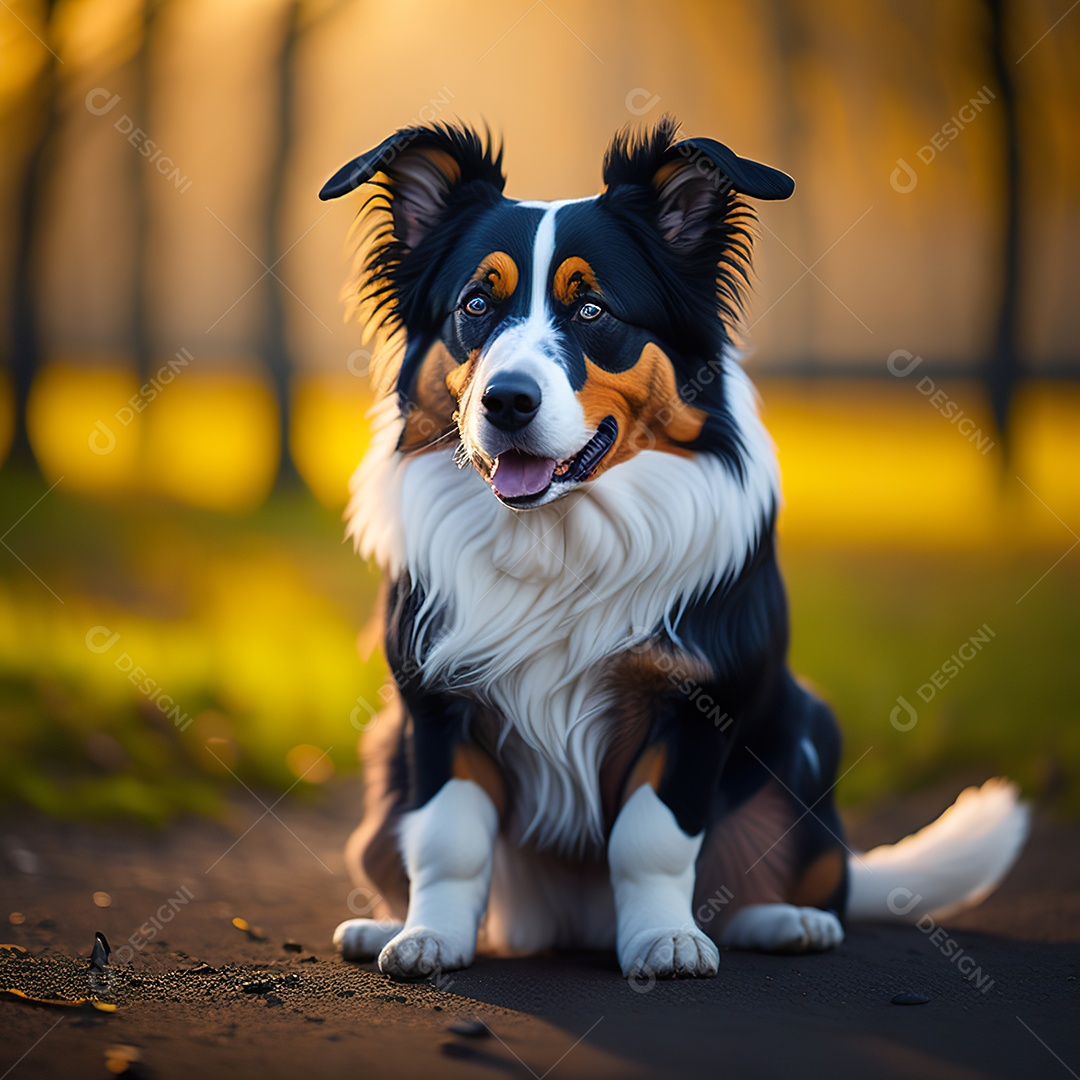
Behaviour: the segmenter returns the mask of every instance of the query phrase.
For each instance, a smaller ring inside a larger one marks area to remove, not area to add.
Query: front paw
[[[402,929],[402,923],[388,920],[376,920],[364,918],[345,920],[336,929],[333,936],[333,942],[346,960],[357,961],[374,959],[380,952]]]
[[[719,950],[709,937],[698,929],[679,928],[664,930],[645,930],[633,935],[626,944],[619,947],[620,966],[625,977],[683,978],[696,977],[712,977],[717,974],[720,960]]]
[[[415,981],[437,976],[441,972],[467,967],[473,960],[474,951],[460,946],[456,947],[443,936],[427,927],[419,926],[402,932],[392,939],[381,951],[378,960],[380,971],[398,980]]]

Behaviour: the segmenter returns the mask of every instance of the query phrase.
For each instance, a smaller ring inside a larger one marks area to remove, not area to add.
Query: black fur
[[[681,399],[705,414],[704,428],[687,450],[719,457],[741,479],[746,455],[727,404],[721,360],[735,335],[748,285],[754,215],[742,196],[773,200],[790,196],[795,184],[781,172],[740,157],[708,138],[678,141],[675,122],[667,118],[640,138],[626,131],[615,136],[603,163],[606,191],[597,199],[561,209],[553,265],[570,256],[585,258],[603,284],[603,316],[583,322],[579,300],[554,314],[562,350],[559,358],[574,389],[585,382],[585,357],[615,373],[633,365],[647,342],[655,342],[672,361]],[[701,688],[727,719],[721,724],[675,689],[654,693],[641,750],[660,745],[666,752],[658,792],[688,835],[715,827],[774,779],[790,794],[794,820],[811,808],[793,830],[803,866],[844,842],[830,795],[840,755],[839,732],[829,709],[796,683],[787,669],[788,617],[769,515],[756,548],[740,573],[703,595],[680,599],[654,636],[659,647],[699,660],[711,674]],[[531,249],[541,210],[518,206],[503,196],[502,155],[468,129],[444,125],[402,131],[342,168],[320,193],[331,199],[382,175],[366,207],[375,214],[361,286],[387,330],[406,334],[406,346],[396,385],[403,408],[409,405],[419,365],[439,340],[458,363],[465,363],[505,319],[521,317],[531,289]],[[422,685],[417,674],[425,645],[438,625],[416,626],[423,595],[405,576],[391,586],[386,648],[410,721],[411,806],[422,805],[451,777],[455,745],[471,738],[479,706],[457,687]],[[414,156],[435,152],[454,160],[457,173],[417,220],[403,220],[400,205]],[[508,252],[521,274],[516,292],[501,302],[485,282],[472,282],[475,269],[492,251]],[[482,317],[465,313],[463,304],[476,293],[490,301]],[[844,881],[820,904],[842,910]]]
[[[560,219],[560,248],[588,259],[605,280],[605,301],[620,324],[607,337],[617,337],[615,365],[632,363],[648,339],[660,343],[677,364],[680,395],[708,415],[703,432],[688,448],[721,456],[737,474],[741,471],[740,447],[724,401],[719,362],[739,324],[749,279],[754,213],[739,194],[764,199],[787,198],[795,186],[785,173],[739,157],[721,143],[706,139],[677,140],[676,122],[667,116],[640,139],[627,130],[615,136],[604,158],[603,177],[608,189],[596,202],[568,208]],[[403,410],[408,409],[420,362],[440,339],[460,363],[476,345],[477,325],[458,312],[461,290],[482,258],[492,250],[506,250],[517,260],[523,279],[510,303],[486,319],[487,334],[503,319],[518,316],[528,294],[528,255],[541,212],[522,210],[503,196],[502,154],[469,129],[449,125],[404,129],[346,165],[322,188],[321,198],[335,198],[382,174],[364,208],[375,211],[359,291],[374,304],[377,319],[388,332],[406,332],[406,351],[395,381]],[[414,251],[402,239],[395,195],[404,181],[401,164],[424,151],[441,151],[459,164],[460,180],[448,190],[442,211]],[[686,242],[666,242],[656,224],[661,200],[652,180],[662,169],[674,165],[691,171],[691,181],[684,189],[695,202],[701,225]],[[604,334],[603,325],[584,325],[568,312],[560,320],[567,346],[563,360],[576,387],[584,379],[583,352]]]

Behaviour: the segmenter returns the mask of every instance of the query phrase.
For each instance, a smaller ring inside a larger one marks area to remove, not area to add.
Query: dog
[[[715,976],[722,947],[795,954],[832,949],[843,940],[845,920],[936,917],[977,902],[996,886],[1020,851],[1029,819],[1013,785],[999,779],[965,792],[937,822],[897,844],[859,855],[849,849],[832,799],[842,747],[834,714],[787,670],[788,616],[774,538],[780,487],[776,457],[734,346],[749,280],[754,213],[748,200],[787,199],[793,179],[707,138],[683,138],[667,116],[649,131],[617,133],[605,155],[600,195],[554,202],[509,200],[493,137],[454,123],[402,129],[337,171],[319,194],[329,200],[366,187],[357,223],[358,275],[346,294],[375,341],[380,398],[370,448],[353,481],[346,527],[359,552],[385,571],[385,649],[397,696],[363,736],[366,807],[346,852],[350,871],[373,901],[333,935],[345,959],[370,960],[395,979],[419,979],[470,965],[478,951],[516,957],[556,949],[614,949],[623,975],[632,978]]]

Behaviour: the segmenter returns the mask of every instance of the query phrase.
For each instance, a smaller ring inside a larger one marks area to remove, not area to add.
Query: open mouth
[[[613,416],[607,416],[599,423],[595,436],[573,456],[561,461],[529,454],[518,450],[508,450],[496,457],[487,480],[498,497],[509,506],[524,506],[533,503],[555,483],[566,485],[582,483],[589,478],[614,443],[618,432],[618,425]]]

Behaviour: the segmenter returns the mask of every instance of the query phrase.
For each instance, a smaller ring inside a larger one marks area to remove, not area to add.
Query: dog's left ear
[[[675,250],[691,250],[706,236],[710,223],[724,214],[737,194],[764,200],[779,200],[789,198],[795,187],[794,179],[779,170],[739,156],[723,144],[712,139],[698,138],[676,141],[677,123],[666,115],[652,130],[636,141],[628,130],[615,137],[605,156],[603,175],[609,193],[625,185],[637,185],[655,192],[655,224],[663,239]]]
[[[346,164],[326,182],[318,195],[323,201],[341,197],[382,174],[386,179],[384,186],[390,193],[395,238],[410,250],[415,249],[431,229],[445,219],[452,203],[468,189],[476,197],[490,199],[500,196],[506,181],[502,171],[502,150],[494,155],[489,138],[486,146],[472,129],[450,125],[401,129],[373,149]]]

